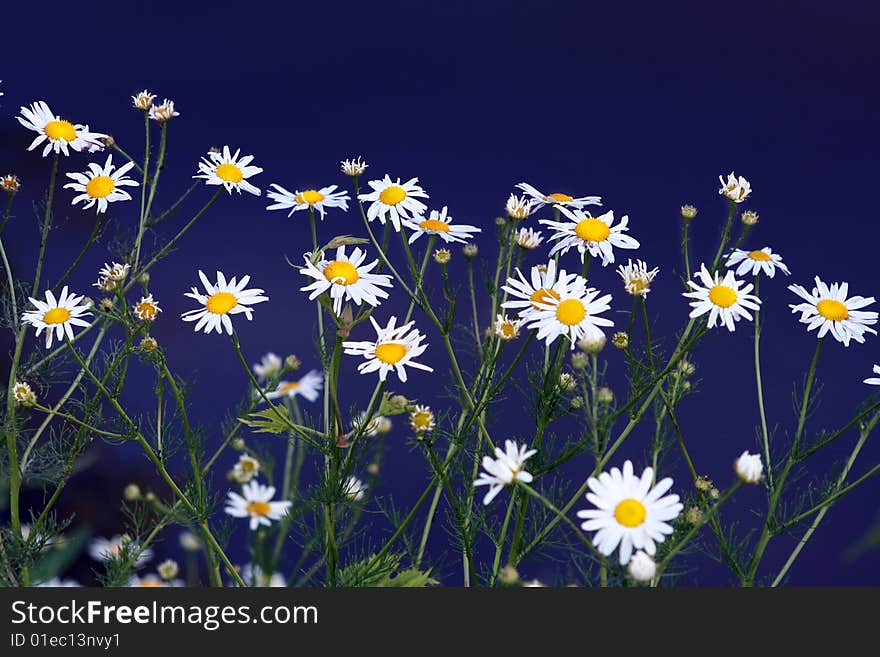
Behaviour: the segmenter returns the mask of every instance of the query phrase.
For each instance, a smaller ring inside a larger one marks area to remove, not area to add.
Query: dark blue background
[[[790,281],[808,285],[816,273],[828,281],[848,280],[855,294],[880,292],[876,271],[877,48],[875,15],[865,3],[633,3],[626,8],[586,2],[300,3],[173,4],[92,2],[71,21],[39,20],[17,5],[4,18],[0,169],[18,172],[25,187],[5,239],[16,273],[31,267],[39,240],[27,207],[45,188],[49,161],[24,151],[32,137],[12,119],[20,105],[44,98],[56,112],[115,136],[127,151],[140,153],[143,125],[127,99],[143,87],[174,100],[182,115],[171,123],[168,159],[156,205],[163,208],[188,186],[199,157],[211,145],[241,147],[266,171],[252,181],[264,190],[273,181],[291,189],[347,182],[338,172],[339,159],[361,154],[372,164],[366,177],[419,176],[435,208],[447,203],[455,219],[487,228],[479,242],[484,253],[492,249],[492,224],[514,184],[524,179],[543,189],[602,195],[608,208],[630,216],[632,233],[643,243],[638,255],[662,270],[649,302],[665,337],[684,322],[689,306],[680,296],[679,205],[689,201],[701,209],[693,225],[692,258],[711,259],[726,206],[717,195],[717,175],[735,169],[754,185],[750,204],[762,217],[747,245],[778,250],[794,273]],[[212,436],[223,410],[240,398],[246,382],[226,337],[194,335],[178,315],[192,306],[181,294],[197,282],[196,269],[251,275],[272,299],[257,308],[254,323],[236,322],[246,354],[254,361],[263,351],[296,352],[310,368],[313,308],[297,290],[305,281],[283,261],[310,249],[306,216],[265,212],[266,199],[225,197],[153,274],[152,289],[165,310],[154,329],[175,371],[194,379],[193,413]],[[701,393],[683,402],[679,416],[699,470],[726,483],[734,456],[756,446],[751,329],[743,324],[735,334],[714,330],[697,350]],[[834,508],[792,572],[793,584],[880,584],[878,552],[850,561],[842,556],[876,519],[880,481],[871,481]],[[786,307],[794,298],[779,278],[764,286],[767,317],[764,370],[769,419],[784,446],[794,418],[791,397],[816,344]],[[880,356],[876,337],[864,345],[827,344],[819,368],[825,394],[809,428],[837,427],[869,392],[861,383]],[[140,466],[140,457],[119,448],[76,481],[95,504],[75,507],[79,517],[109,534],[119,521],[103,508]],[[88,233],[94,214],[69,208],[70,190],[58,193],[59,225],[49,246],[48,279],[59,276]],[[424,485],[424,463],[405,444],[400,421],[390,439],[382,494],[393,492],[402,505]],[[438,370],[434,377],[416,371],[409,386],[391,385],[397,391],[434,401],[434,384],[448,381],[439,338],[430,332],[432,344],[424,359]],[[353,358],[343,361],[344,403],[365,405],[373,380],[358,379]],[[363,231],[358,216],[331,211],[319,230],[322,238]],[[612,269],[592,269],[591,282],[614,293],[616,308],[625,313],[630,303]],[[152,374],[142,365],[134,373],[128,403],[147,412]],[[109,256],[102,245],[70,283],[79,291],[91,290],[92,273]],[[493,419],[492,434],[529,439],[517,413]],[[764,508],[763,492],[744,489],[737,503],[743,522],[758,527],[748,508]],[[852,435],[808,465],[821,471],[847,456]],[[764,563],[774,574],[794,543],[784,538],[773,543]],[[645,426],[621,453],[642,462],[650,437]],[[623,392],[623,358],[609,353],[611,384]],[[136,204],[119,204],[112,215],[132,232]],[[856,473],[880,454],[872,439],[863,451]],[[725,577],[708,566],[695,582],[726,583]],[[63,160],[63,170],[84,169],[86,155]],[[572,492],[591,465],[585,455],[570,485]],[[464,262],[456,249],[451,270],[459,281]],[[210,193],[199,189],[188,206],[194,210]],[[382,319],[402,303],[399,296],[378,313]],[[534,573],[551,578],[552,568],[533,563]],[[687,474],[677,461],[673,472],[684,485]],[[441,529],[435,547],[447,540]]]

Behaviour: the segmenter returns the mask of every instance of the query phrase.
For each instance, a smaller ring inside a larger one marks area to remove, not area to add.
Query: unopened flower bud
[[[245,450],[246,446],[244,439],[240,438],[235,438],[232,443],[232,448],[237,451],[241,451]]]
[[[451,253],[448,249],[442,248],[435,251],[433,257],[436,263],[443,265],[447,264],[451,259]]]
[[[115,140],[112,136],[108,135],[102,139],[104,146],[108,148],[112,148],[115,144]]]
[[[579,351],[572,354],[571,359],[571,363],[573,368],[579,370],[585,369],[588,365],[590,360],[589,354]]]
[[[148,337],[143,338],[140,344],[141,347],[145,352],[150,353],[154,351],[158,348],[158,343],[156,339],[150,336],[146,336]]]
[[[621,350],[624,350],[628,348],[630,343],[629,336],[626,332],[617,332],[612,335],[611,341],[613,346]]]
[[[757,213],[751,210],[749,210],[742,213],[741,217],[741,221],[744,225],[749,226],[753,226],[758,223],[759,217]]]
[[[123,494],[125,500],[129,501],[133,501],[138,500],[141,496],[141,491],[138,485],[132,483],[127,485],[124,489]]]
[[[695,506],[688,509],[685,514],[685,518],[687,522],[693,525],[701,525],[704,520],[704,515],[701,509]]]
[[[690,204],[686,204],[681,207],[680,211],[682,218],[688,221],[692,220],[697,216],[698,212],[697,208]]]
[[[597,392],[597,399],[600,403],[605,404],[610,404],[614,399],[614,393],[610,388],[606,387],[601,387]]]
[[[498,579],[501,584],[505,586],[511,586],[516,585],[519,581],[519,574],[515,567],[511,565],[506,565],[498,572]]]
[[[597,354],[603,350],[606,344],[607,340],[604,334],[598,333],[583,338],[576,343],[579,349],[588,354]]]
[[[466,244],[463,248],[463,253],[466,258],[471,259],[475,257],[478,252],[478,248],[476,244],[469,243],[471,244]]]

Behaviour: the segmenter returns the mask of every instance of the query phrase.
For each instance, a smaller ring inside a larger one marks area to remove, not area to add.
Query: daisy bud
[[[284,363],[285,368],[291,371],[296,371],[300,369],[302,363],[300,359],[295,355],[291,354],[286,357]]]
[[[756,454],[752,456],[748,451],[744,451],[734,463],[734,468],[737,475],[743,483],[750,484],[758,484],[762,478],[763,468],[760,455]]]
[[[501,217],[500,216],[495,218],[495,225],[498,227],[502,227],[506,225],[506,219],[503,217]]]
[[[0,187],[9,194],[12,195],[18,192],[21,185],[20,180],[15,174],[8,174],[0,177]]]
[[[462,248],[464,256],[468,259],[472,259],[476,256],[478,252],[478,248],[476,244],[467,244]]]
[[[759,217],[758,213],[750,210],[742,213],[741,217],[741,221],[744,225],[749,226],[753,226],[758,223]]]
[[[154,502],[158,499],[157,498],[154,492],[149,492],[144,495],[144,499],[145,499],[149,502]]]
[[[354,178],[361,176],[369,165],[365,162],[360,157],[343,160],[341,163],[341,171],[347,176]]]
[[[174,579],[179,573],[179,567],[176,561],[168,559],[157,565],[156,572],[164,580],[169,581]]]
[[[588,354],[583,352],[575,352],[571,357],[571,361],[572,367],[578,370],[585,369],[588,365],[590,359]]]
[[[628,334],[625,332],[617,332],[612,335],[611,341],[613,346],[621,350],[626,350],[629,346],[630,342]]]
[[[366,467],[367,471],[371,476],[375,476],[378,475],[379,471],[379,467],[377,463],[371,463]]]
[[[124,499],[128,501],[134,501],[140,499],[141,495],[141,491],[138,485],[132,483],[127,485],[124,489],[123,492]]]
[[[105,297],[100,300],[99,304],[99,308],[101,311],[108,312],[112,309],[114,304],[114,300],[110,298]]]
[[[696,369],[695,365],[689,361],[685,357],[676,365],[676,370],[679,375],[683,377],[691,376],[695,373]]]
[[[241,451],[245,450],[246,446],[245,441],[241,438],[236,438],[232,443],[233,449],[237,451]]]
[[[112,136],[108,135],[101,140],[103,142],[104,146],[108,148],[112,148],[115,144],[115,140]]]
[[[564,372],[559,375],[558,383],[558,387],[560,391],[564,393],[573,391],[576,387],[576,381],[573,376],[569,373]]]
[[[706,493],[710,491],[713,487],[713,483],[708,477],[704,476],[699,476],[695,482],[695,488],[702,493]]]
[[[685,514],[685,518],[687,522],[693,525],[701,525],[704,520],[704,515],[701,509],[697,507],[692,507],[687,510]]]
[[[17,404],[24,407],[29,407],[34,405],[37,400],[36,395],[28,384],[24,382],[15,382],[13,389],[13,395]]]
[[[597,392],[597,399],[600,403],[605,404],[610,404],[614,399],[614,393],[610,388],[606,387],[601,387]]]
[[[720,492],[718,488],[714,487],[709,491],[709,495],[711,498],[716,500],[720,498]]]
[[[584,403],[584,398],[580,395],[574,397],[570,400],[570,404],[571,408],[575,409],[579,409],[583,407]]]
[[[443,265],[447,264],[451,258],[451,252],[447,249],[439,249],[434,252],[433,257],[436,263]]]
[[[138,277],[138,281],[141,285],[145,286],[148,285],[151,279],[149,272],[144,272]]]
[[[589,335],[578,341],[577,345],[579,349],[588,354],[597,354],[603,350],[606,344],[607,340],[604,334],[598,333],[593,335]]]
[[[656,564],[652,558],[643,551],[640,550],[631,558],[628,567],[628,572],[632,579],[640,583],[647,583],[651,581],[656,574],[657,569]]]
[[[698,212],[697,208],[690,204],[686,204],[681,207],[680,212],[683,219],[689,221],[693,219],[697,216]]]
[[[149,336],[142,339],[140,346],[145,352],[150,353],[154,351],[158,348],[158,343],[156,339]]]
[[[503,586],[512,586],[519,583],[519,574],[515,567],[511,565],[506,565],[499,571],[498,580]]]
[[[194,552],[201,549],[201,543],[197,537],[192,533],[188,531],[183,531],[179,537],[179,543],[183,549],[189,552]]]

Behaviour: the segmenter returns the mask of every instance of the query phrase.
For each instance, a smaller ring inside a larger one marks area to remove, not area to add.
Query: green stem
[[[715,272],[718,268],[724,249],[729,239],[737,205],[734,201],[730,201],[729,211],[726,223],[719,245],[718,249],[712,263],[711,272]]]
[[[97,237],[104,219],[105,213],[98,213],[97,218],[87,242],[73,262],[58,281],[53,288],[53,292],[57,293],[61,287],[80,263],[94,243]]]
[[[762,439],[764,450],[764,460],[768,489],[772,491],[773,487],[773,477],[769,435],[765,411],[760,356],[761,318],[761,312],[760,308],[755,312],[754,325],[754,359],[758,405],[761,424]],[[755,275],[755,296],[759,293],[760,277]]]

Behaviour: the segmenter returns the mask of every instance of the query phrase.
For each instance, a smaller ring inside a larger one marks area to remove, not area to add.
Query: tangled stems
[[[143,211],[140,218],[138,232],[135,245],[135,251],[132,269],[136,270],[139,263],[141,244],[144,232],[146,221],[150,213],[153,201],[158,184],[159,177],[163,169],[167,142],[167,122],[161,122],[161,128],[160,143],[155,170],[152,178],[149,182],[150,186],[150,190],[145,209]],[[147,169],[149,154],[149,122],[148,115],[145,114],[146,128],[146,153],[143,174],[144,185],[147,185],[148,169]]]

